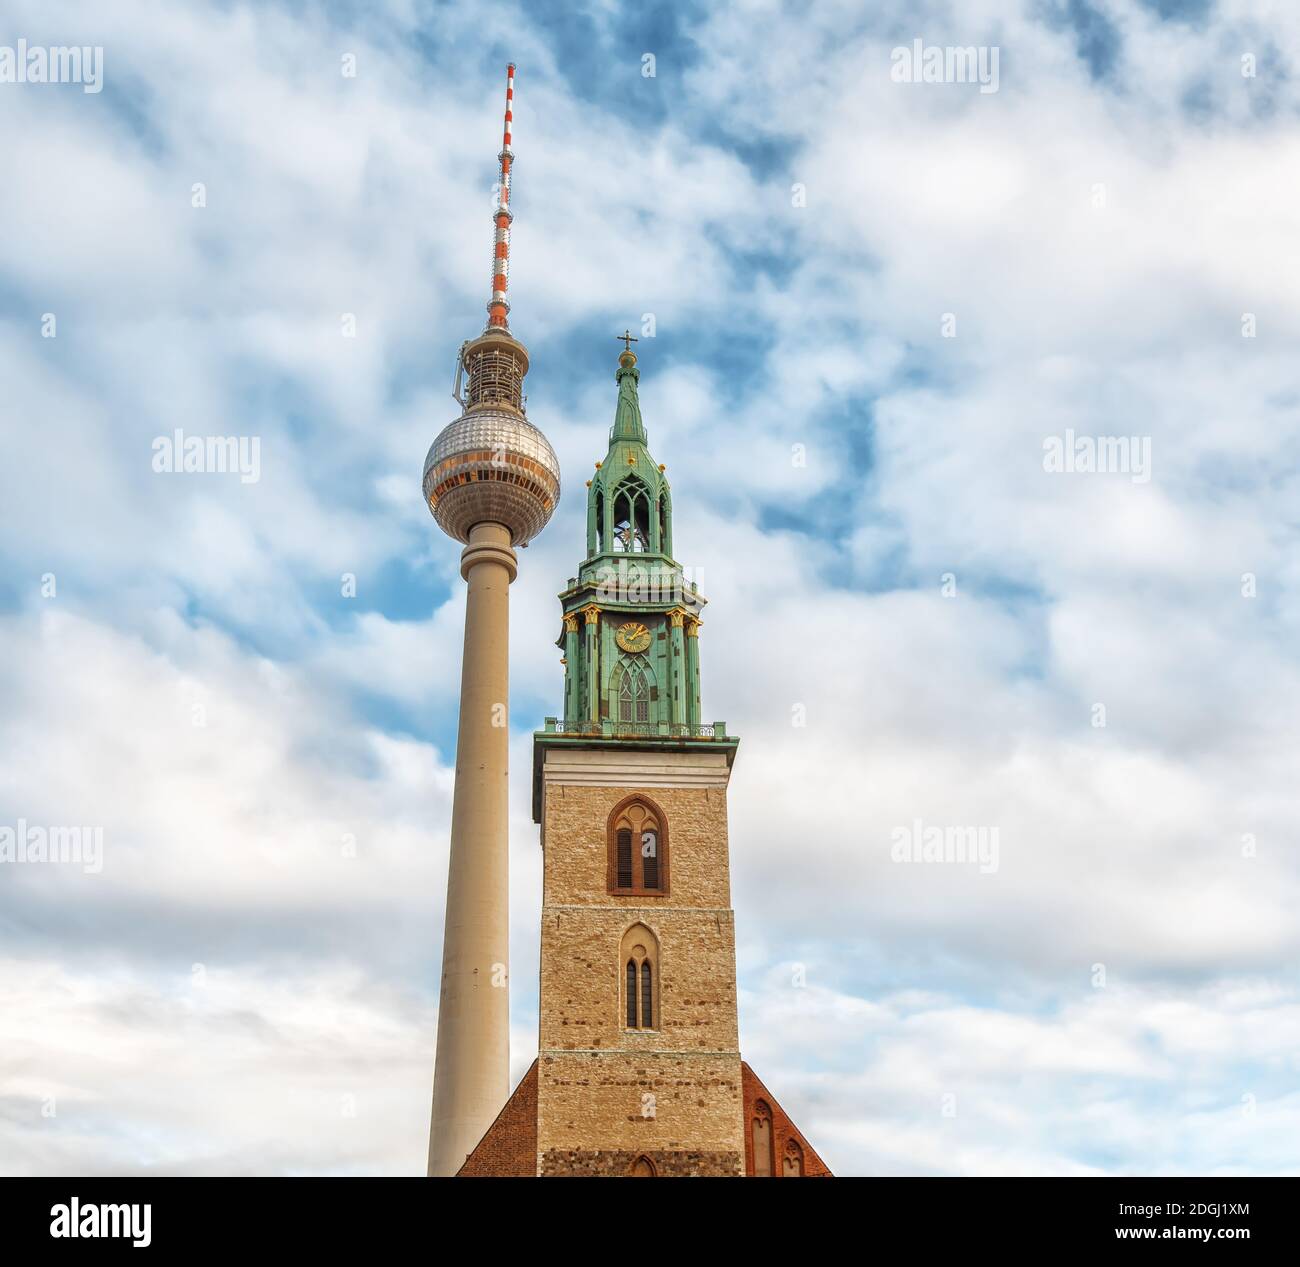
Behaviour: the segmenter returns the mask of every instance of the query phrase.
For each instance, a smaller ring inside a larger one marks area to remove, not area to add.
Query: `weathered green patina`
[[[720,722],[704,723],[701,717],[699,635],[704,598],[673,557],[671,490],[663,468],[650,455],[638,394],[639,373],[636,355],[627,349],[619,356],[617,405],[607,452],[588,484],[586,557],[560,597],[564,625],[557,643],[565,655],[564,715],[546,719],[545,730],[536,733],[537,744],[696,744],[727,748],[729,760],[737,742]]]

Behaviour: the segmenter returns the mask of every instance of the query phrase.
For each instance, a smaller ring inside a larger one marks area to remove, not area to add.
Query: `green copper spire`
[[[671,491],[665,470],[651,455],[638,395],[639,372],[628,334],[615,371],[618,393],[607,451],[588,482],[586,553],[576,576],[561,595],[563,630],[557,643],[565,654],[564,716],[549,719],[541,738],[568,736],[599,743],[709,743],[735,750],[723,723],[704,724],[701,713],[699,639],[704,598],[673,556]]]
[[[616,553],[654,554],[672,567],[671,495],[663,469],[655,463],[649,451],[638,396],[639,373],[634,352],[627,350],[620,354],[616,378],[618,390],[615,418],[609,437],[609,448],[603,462],[597,463],[596,474],[589,486],[588,507],[587,558]]]
[[[644,446],[647,438],[641,414],[637,386],[639,382],[639,371],[636,367],[636,355],[627,349],[620,357],[615,377],[619,385],[615,420],[610,440],[620,439],[638,442]]]

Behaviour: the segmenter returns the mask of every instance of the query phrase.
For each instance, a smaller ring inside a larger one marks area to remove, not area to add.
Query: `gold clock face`
[[[616,632],[616,641],[619,647],[626,652],[635,654],[646,650],[650,644],[651,637],[649,630],[640,622],[630,621],[623,624]]]

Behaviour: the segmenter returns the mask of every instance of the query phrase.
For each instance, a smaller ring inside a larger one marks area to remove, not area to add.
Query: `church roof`
[[[537,1155],[537,1061],[534,1060],[491,1126],[463,1164],[456,1177],[532,1177],[536,1175]]]
[[[459,1171],[456,1177],[531,1177],[537,1175],[537,1141],[538,1071],[535,1059],[490,1127]],[[832,1177],[832,1172],[747,1063],[742,1060],[743,1134],[745,1141],[745,1176],[756,1177],[752,1121],[761,1115],[771,1122],[771,1174],[782,1178],[785,1158],[797,1156],[803,1177]]]
[[[773,1174],[781,1178],[784,1160],[792,1154],[791,1144],[796,1145],[801,1152],[802,1173],[804,1177],[833,1177],[832,1173],[806,1138],[746,1062],[741,1061],[742,1088],[745,1116],[746,1176],[755,1176],[754,1132],[749,1128],[758,1112],[760,1104],[765,1104],[770,1111],[772,1123],[772,1142],[771,1155],[774,1160]]]

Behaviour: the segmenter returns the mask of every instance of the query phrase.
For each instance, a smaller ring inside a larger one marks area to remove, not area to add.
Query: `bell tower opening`
[[[614,515],[614,529],[612,549],[616,552],[631,553],[645,553],[651,550],[650,517],[650,500],[648,491],[640,481],[634,478],[629,478],[619,485],[614,495],[613,507]]]

